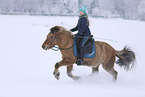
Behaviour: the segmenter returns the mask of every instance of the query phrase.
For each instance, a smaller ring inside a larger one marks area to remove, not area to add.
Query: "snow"
[[[145,49],[144,40],[145,42],[144,34],[145,30],[144,28],[145,22],[135,21],[131,20],[113,19],[108,19],[90,18],[91,30],[96,40],[104,41],[108,43],[112,46],[117,50],[122,50],[125,45],[127,45],[136,52],[137,64],[133,70],[127,72],[122,68],[115,64],[115,68],[118,72],[118,79],[116,82],[112,82],[112,76],[108,73],[100,66],[98,74],[92,75],[90,67],[86,67],[74,65],[73,75],[78,75],[82,77],[82,79],[78,81],[74,81],[66,75],[66,67],[62,67],[59,69],[61,74],[60,76],[60,80],[56,80],[53,75],[53,72],[55,63],[61,60],[61,55],[59,51],[55,52],[51,50],[45,52],[41,47],[48,33],[50,28],[56,25],[61,25],[68,29],[72,28],[76,25],[78,17],[43,16],[18,16],[0,15],[0,97],[82,97],[141,97],[145,97],[145,75],[144,71],[145,67],[144,63],[145,55]]]

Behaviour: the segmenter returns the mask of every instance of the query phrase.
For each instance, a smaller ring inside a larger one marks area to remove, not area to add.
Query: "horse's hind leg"
[[[73,79],[73,80],[77,80],[81,77],[78,76],[74,76],[72,73],[73,67],[73,65],[68,65],[67,68],[67,75]]]
[[[114,68],[115,56],[112,56],[110,60],[105,64],[103,64],[103,68],[112,75],[114,80],[117,80],[117,73],[118,75],[117,71],[114,70]]]

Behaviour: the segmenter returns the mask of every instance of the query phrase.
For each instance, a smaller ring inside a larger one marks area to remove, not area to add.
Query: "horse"
[[[95,58],[84,58],[84,64],[83,62],[82,66],[87,66],[92,67],[92,73],[100,72],[99,71],[99,69],[98,69],[101,64],[104,69],[113,76],[113,80],[117,80],[117,76],[118,74],[116,70],[114,70],[114,65],[115,63],[122,67],[123,66],[125,70],[131,70],[134,65],[136,59],[135,54],[131,49],[125,46],[123,50],[120,51],[116,50],[111,46],[107,43],[99,41],[95,41],[96,53]],[[71,31],[66,30],[64,27],[60,26],[55,26],[50,29],[50,33],[48,34],[46,39],[42,45],[42,48],[45,50],[53,49],[54,47],[61,51],[62,56],[62,60],[61,61],[56,63],[55,66],[55,68],[53,74],[58,81],[60,78],[60,73],[58,69],[62,66],[67,66],[67,75],[74,80],[77,80],[81,77],[77,76],[74,76],[72,73],[73,68],[73,64],[75,64],[77,58],[74,56],[73,49],[74,47],[73,36],[71,32]],[[118,57],[118,59],[116,62],[116,57]],[[57,48],[56,46],[57,44]]]

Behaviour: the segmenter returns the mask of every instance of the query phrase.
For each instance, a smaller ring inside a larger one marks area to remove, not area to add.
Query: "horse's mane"
[[[52,27],[51,29],[52,33],[54,31],[58,31],[63,34],[68,35],[70,37],[72,37],[72,35],[71,31],[70,31],[65,28],[61,26],[54,26],[56,27]]]
[[[65,28],[61,26],[59,26],[61,31],[60,33],[62,33],[66,34],[71,37],[72,37],[72,35],[71,31],[70,31]]]

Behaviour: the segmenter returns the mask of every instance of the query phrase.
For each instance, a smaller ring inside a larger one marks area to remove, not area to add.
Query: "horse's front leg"
[[[77,80],[81,77],[77,76],[74,76],[72,73],[73,68],[73,64],[69,65],[67,67],[67,75],[74,80]]]
[[[55,64],[55,69],[53,73],[53,74],[58,81],[60,79],[59,75],[60,77],[59,69],[58,71],[59,67],[64,66],[71,64],[73,63],[68,59],[66,58],[61,61]]]
[[[59,63],[56,63],[55,65],[55,69],[53,73],[53,74],[58,81],[60,77],[59,78],[60,74],[58,70],[59,66],[60,67]]]

